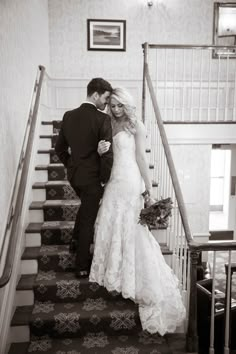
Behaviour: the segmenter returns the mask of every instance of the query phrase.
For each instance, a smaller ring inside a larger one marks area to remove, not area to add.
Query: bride
[[[166,263],[158,243],[146,227],[138,223],[139,215],[144,203],[142,193],[146,190],[147,198],[146,203],[150,202],[152,187],[145,150],[146,132],[143,123],[136,118],[132,97],[124,88],[115,88],[111,94],[108,108],[111,117],[113,130],[113,146],[114,160],[110,179],[105,188],[104,194],[95,225],[95,243],[93,259],[89,278],[89,282],[95,282],[102,286],[106,287],[108,291],[116,291],[122,293],[122,297],[131,299],[139,305],[139,314],[143,330],[153,333],[157,332],[161,335],[175,331],[176,327],[182,324],[185,317],[185,311],[178,285],[178,281],[171,269]],[[98,151],[103,153],[107,150],[106,142],[100,144]]]

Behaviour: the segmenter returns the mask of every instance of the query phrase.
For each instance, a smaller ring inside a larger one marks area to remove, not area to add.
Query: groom
[[[103,194],[103,185],[109,180],[113,160],[113,156],[111,144],[109,150],[105,153],[101,155],[97,153],[98,144],[102,140],[112,143],[112,132],[110,119],[108,115],[102,112],[107,105],[112,88],[110,83],[101,78],[94,78],[87,84],[87,99],[81,106],[64,114],[61,129],[56,143],[55,150],[58,156],[67,169],[68,180],[80,199],[81,204],[76,217],[73,233],[71,248],[75,245],[76,249],[76,277],[81,278],[87,277],[89,274],[91,260],[90,251],[90,246],[93,241],[94,227],[100,200]]]

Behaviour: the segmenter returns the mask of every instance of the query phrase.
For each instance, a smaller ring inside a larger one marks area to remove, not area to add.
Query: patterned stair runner
[[[26,230],[26,235],[41,234],[41,247],[26,247],[21,260],[36,260],[38,265],[38,274],[22,275],[17,287],[17,291],[33,291],[34,304],[30,306],[21,306],[16,308],[11,325],[15,327],[30,326],[30,342],[18,343],[12,343],[9,354],[25,354],[29,353],[40,354],[78,354],[85,353],[140,354],[144,353],[159,354],[184,353],[184,341],[182,335],[168,335],[161,337],[157,334],[151,335],[142,330],[139,318],[137,305],[117,293],[110,293],[104,288],[94,283],[89,283],[87,279],[76,279],[74,273],[75,256],[69,252],[69,243],[71,239],[75,216],[80,204],[79,200],[67,181],[64,167],[58,161],[54,151],[54,147],[57,135],[60,128],[60,122],[56,121],[53,124],[53,133],[45,137],[52,139],[52,148],[46,152],[50,154],[50,164],[46,166],[37,166],[35,170],[48,170],[48,182],[36,182],[32,189],[46,189],[46,201],[42,202],[35,201],[30,205],[30,210],[43,210],[44,222],[30,223]],[[169,254],[168,250],[163,246],[163,253]],[[40,153],[45,153],[42,149]]]

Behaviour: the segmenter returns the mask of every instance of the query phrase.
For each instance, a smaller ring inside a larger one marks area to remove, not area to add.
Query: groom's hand
[[[107,152],[109,150],[111,143],[109,141],[101,140],[100,142],[99,140],[97,151],[100,156]]]

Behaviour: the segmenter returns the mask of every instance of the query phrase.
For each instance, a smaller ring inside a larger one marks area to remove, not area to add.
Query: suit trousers
[[[99,183],[92,184],[83,186],[73,186],[74,190],[81,200],[81,204],[78,211],[75,222],[73,233],[73,238],[76,242],[77,246],[76,251],[76,258],[75,262],[77,271],[84,270],[88,270],[91,264],[91,260],[90,247],[93,242],[94,232],[94,226],[98,211],[100,201],[102,197],[104,189]]]

